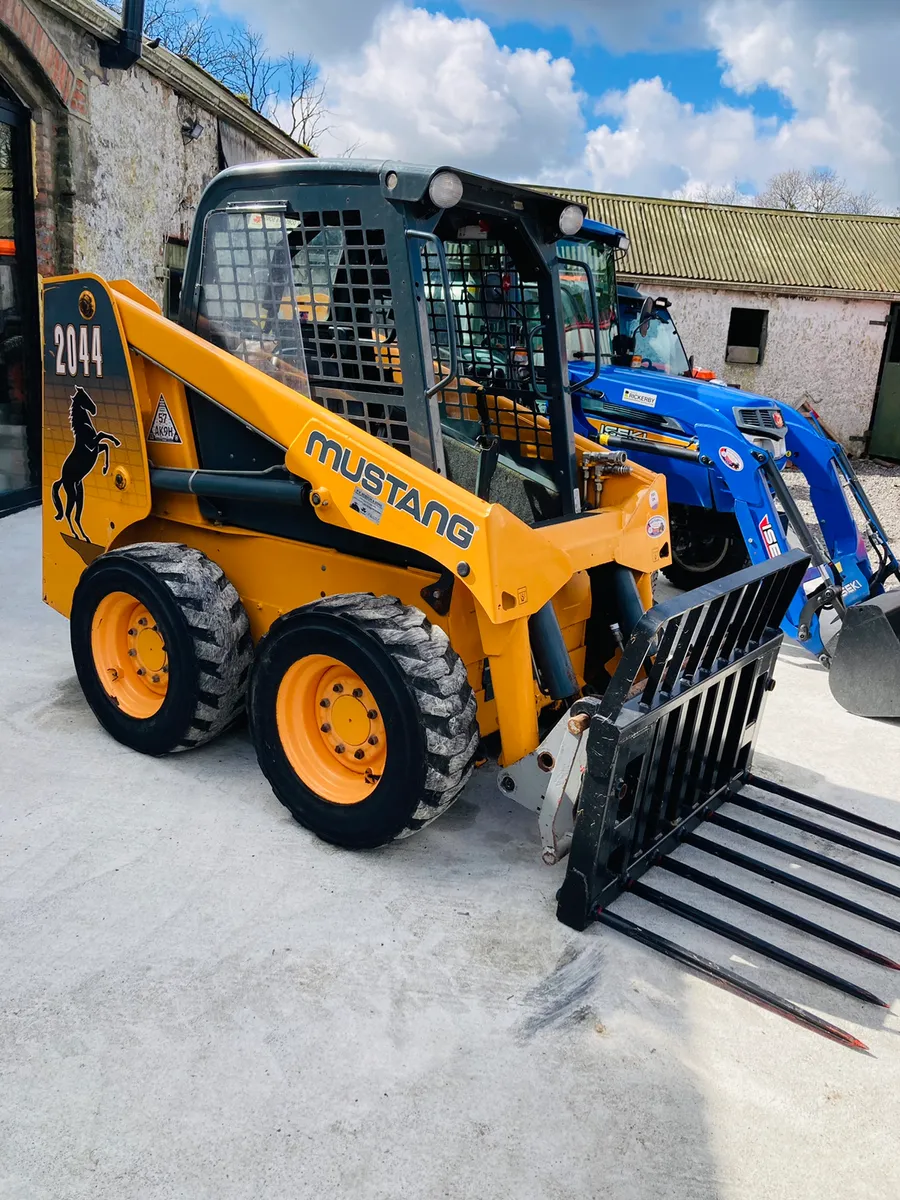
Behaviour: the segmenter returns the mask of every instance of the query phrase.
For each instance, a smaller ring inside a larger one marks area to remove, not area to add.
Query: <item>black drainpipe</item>
[[[132,66],[141,56],[145,0],[122,0],[122,16],[118,39],[114,42],[101,41],[99,45],[99,59],[101,67],[124,70]]]

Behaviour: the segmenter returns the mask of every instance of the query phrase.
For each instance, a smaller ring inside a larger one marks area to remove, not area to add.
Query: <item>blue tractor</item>
[[[844,707],[860,715],[900,717],[900,591],[884,592],[889,577],[900,582],[900,566],[879,520],[843,448],[826,434],[815,414],[805,415],[787,404],[732,388],[696,370],[682,345],[667,299],[645,297],[633,288],[616,285],[616,255],[629,245],[624,232],[587,219],[578,235],[560,244],[560,271],[576,429],[667,475],[672,562],[665,575],[678,587],[691,588],[716,579],[749,563],[765,562],[800,544],[814,564],[790,605],[783,626],[786,634],[829,667],[832,692]],[[818,530],[805,520],[784,477],[788,464],[805,476]]]

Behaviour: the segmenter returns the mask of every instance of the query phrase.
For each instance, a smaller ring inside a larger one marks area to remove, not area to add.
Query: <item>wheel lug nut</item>
[[[151,677],[153,683],[159,683],[160,679],[159,675],[155,674]]]
[[[338,754],[343,754],[345,751],[345,746],[342,744],[340,744],[335,747],[335,752]]]
[[[146,626],[148,623],[147,618],[141,618],[137,621],[140,626]]]
[[[334,684],[332,689],[334,693],[343,693],[343,686],[339,683]]]
[[[326,697],[320,700],[320,706],[324,708],[328,708],[331,703],[330,699]]]
[[[329,733],[331,730],[331,726],[328,722],[321,724],[320,728],[321,732],[325,733]]]
[[[355,759],[359,760],[364,758],[364,751],[361,749],[357,749],[354,753]]]
[[[168,665],[164,665],[162,669],[162,673],[164,674],[168,674],[169,670]]]
[[[128,633],[129,636],[136,636],[137,632],[136,628],[129,628]]]
[[[361,698],[363,694],[362,688],[354,688],[351,695],[355,698]]]
[[[378,744],[378,736],[373,735],[368,738],[368,745],[374,746]]]
[[[369,709],[367,713],[367,717],[371,720],[377,719],[378,715],[377,711],[373,709]]]
[[[144,668],[138,668],[137,673],[139,676],[143,676],[147,673],[146,672]]]
[[[128,656],[133,657],[137,656],[137,652],[135,648],[130,648],[128,651]]]

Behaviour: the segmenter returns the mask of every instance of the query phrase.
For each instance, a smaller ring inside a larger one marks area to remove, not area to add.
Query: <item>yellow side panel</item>
[[[263,636],[276,618],[302,605],[327,596],[362,591],[397,596],[403,603],[421,608],[432,623],[443,628],[466,667],[469,679],[479,701],[478,720],[482,736],[497,730],[496,702],[485,699],[482,681],[484,656],[472,594],[458,584],[454,587],[450,611],[445,617],[438,614],[422,599],[421,590],[435,582],[435,574],[363,560],[325,548],[229,527],[215,527],[199,522],[166,519],[155,512],[138,525],[132,526],[117,544],[147,541],[184,542],[198,549],[219,564],[240,595],[248,615],[254,641]],[[195,504],[194,497],[169,496],[167,501],[186,500]],[[571,616],[568,603],[564,611]]]
[[[143,429],[136,401],[135,381],[116,305],[105,283],[94,275],[84,275],[46,280],[43,289],[43,589],[45,601],[66,616],[70,611],[72,594],[83,569],[133,523],[142,520],[150,510],[149,474]]]
[[[419,592],[436,577],[432,574],[356,558],[327,548],[227,526],[189,525],[152,515],[139,526],[131,528],[118,545],[139,541],[184,542],[198,549],[219,564],[240,595],[247,611],[254,640],[258,640],[279,615],[326,596],[364,591],[397,596],[403,603],[422,608],[434,623],[447,627],[447,620],[438,616],[425,604]]]

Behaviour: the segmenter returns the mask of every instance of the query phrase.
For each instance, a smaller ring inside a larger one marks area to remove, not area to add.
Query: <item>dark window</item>
[[[893,335],[888,358],[889,363],[900,363],[900,314],[895,310],[893,314]]]
[[[759,364],[763,359],[767,329],[768,310],[758,309],[732,308],[727,338],[726,355],[726,362],[742,364]]]
[[[183,278],[186,261],[187,247],[182,240],[168,239],[165,248],[165,292],[163,310],[166,317],[174,322],[178,320]]]

